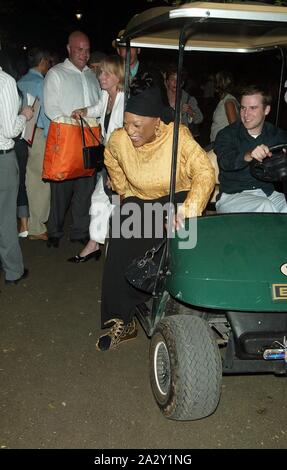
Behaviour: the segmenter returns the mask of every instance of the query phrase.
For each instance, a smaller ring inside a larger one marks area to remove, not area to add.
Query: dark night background
[[[146,0],[119,0],[113,3],[103,0],[0,0],[0,39],[2,47],[10,46],[15,47],[40,45],[53,50],[63,50],[70,32],[76,29],[80,29],[87,33],[91,40],[92,49],[102,50],[108,53],[112,51],[111,44],[112,39],[116,36],[119,30],[123,29],[133,15],[155,6],[168,6],[163,0],[155,0],[151,3]],[[75,15],[78,10],[83,14],[81,21],[76,19]],[[275,3],[275,0],[265,0],[265,3]]]
[[[144,0],[110,2],[95,0],[34,0],[22,1],[0,0],[0,37],[2,48],[8,47],[16,47],[40,45],[52,50],[64,51],[69,33],[75,29],[79,29],[87,33],[91,40],[91,49],[103,50],[108,53],[112,51],[111,43],[120,29],[122,29],[133,15],[158,4],[167,5],[163,2],[158,2],[151,4]],[[81,21],[76,19],[75,15],[78,10],[83,14]]]

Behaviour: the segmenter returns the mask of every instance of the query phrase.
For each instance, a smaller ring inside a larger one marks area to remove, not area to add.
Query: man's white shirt
[[[97,103],[101,95],[101,89],[95,73],[86,66],[81,72],[68,58],[64,62],[56,65],[49,70],[44,81],[44,102],[45,114],[52,120],[62,116],[70,117],[72,112],[76,109],[93,105]]]

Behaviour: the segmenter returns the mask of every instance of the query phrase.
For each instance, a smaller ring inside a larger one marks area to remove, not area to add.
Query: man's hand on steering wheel
[[[251,175],[255,178],[267,182],[278,182],[287,179],[287,144],[284,143],[268,147],[264,145],[259,146],[250,152],[250,159],[245,158],[250,164],[249,166]],[[270,157],[272,158],[265,158]]]
[[[272,156],[272,152],[269,149],[265,144],[262,144],[257,146],[251,151],[246,153],[244,157],[245,161],[249,162],[253,159],[258,160],[256,161],[262,162],[266,157],[270,157]]]

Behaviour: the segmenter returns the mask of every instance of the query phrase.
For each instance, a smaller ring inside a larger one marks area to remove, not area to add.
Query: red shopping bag
[[[61,117],[51,122],[46,142],[45,152],[42,177],[47,180],[60,181],[82,177],[93,176],[95,169],[85,169],[83,158],[83,147],[81,129],[80,123],[74,119],[65,117]],[[86,119],[94,134],[101,141],[101,129],[95,118],[87,118]],[[87,126],[84,128],[86,147],[97,145]]]

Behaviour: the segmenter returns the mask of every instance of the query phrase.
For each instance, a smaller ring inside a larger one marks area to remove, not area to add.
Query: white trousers
[[[287,205],[284,194],[274,191],[269,197],[260,189],[256,189],[254,190],[248,190],[238,193],[232,194],[222,193],[222,194],[219,200],[216,204],[216,210],[218,213],[259,212],[268,212],[272,213],[277,212],[287,213]]]
[[[106,238],[108,233],[109,221],[110,216],[115,206],[110,202],[109,198],[106,194],[104,190],[103,182],[103,178],[101,175],[97,183],[91,199],[90,214],[90,225],[89,227],[90,239],[99,243],[104,244]]]

